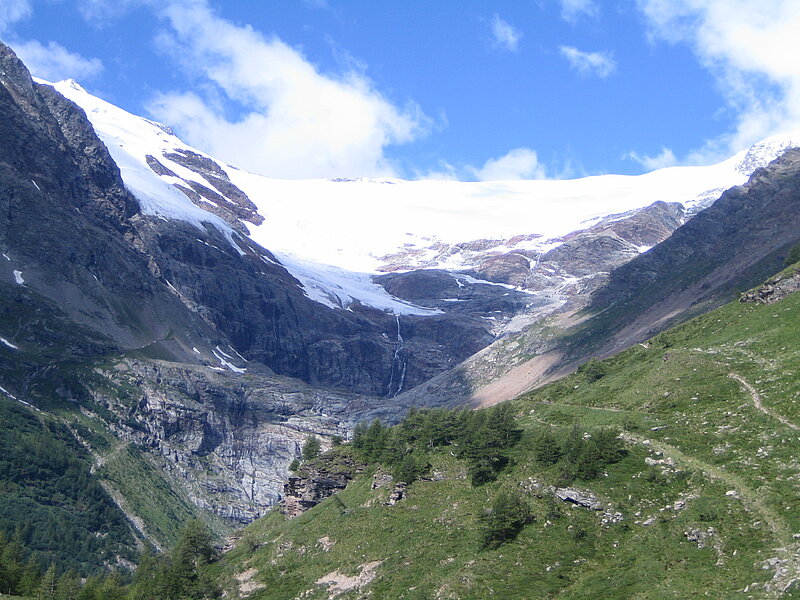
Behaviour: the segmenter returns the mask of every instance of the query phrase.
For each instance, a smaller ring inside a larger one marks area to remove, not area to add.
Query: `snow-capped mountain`
[[[54,88],[82,107],[121,170],[126,185],[139,200],[143,212],[194,223],[211,222],[224,231],[233,245],[240,234],[269,249],[302,284],[308,297],[332,307],[347,307],[353,300],[397,314],[436,314],[438,308],[417,306],[389,295],[373,278],[376,274],[431,269],[465,272],[514,287],[540,291],[548,286],[526,284],[559,272],[555,288],[578,281],[575,273],[563,264],[547,265],[547,254],[567,242],[571,233],[611,225],[656,202],[679,203],[689,215],[713,202],[724,189],[744,183],[755,168],[766,165],[788,147],[800,143],[800,133],[772,137],[720,163],[701,167],[671,167],[638,176],[603,175],[570,180],[480,182],[379,180],[283,180],[250,173],[225,164],[181,142],[168,127],[131,114],[88,93],[72,80],[56,83]],[[524,285],[519,277],[499,277],[485,265],[508,255],[528,261]],[[632,244],[625,250],[642,252],[661,239]]]
[[[229,522],[248,521],[276,500],[287,467],[308,433],[345,434],[354,422],[376,416],[395,421],[408,407],[488,403],[515,396],[589,358],[623,348],[759,282],[776,271],[800,239],[796,205],[800,186],[800,151],[790,152],[751,179],[749,185],[718,195],[799,138],[781,135],[711,168],[673,168],[637,177],[603,176],[570,181],[467,183],[436,181],[286,181],[246,173],[183,144],[167,127],[125,112],[64,81],[56,86],[84,110],[47,85],[37,85],[12,50],[0,43],[0,326],[0,394],[25,410],[69,407],[137,452],[144,452],[195,505]]]

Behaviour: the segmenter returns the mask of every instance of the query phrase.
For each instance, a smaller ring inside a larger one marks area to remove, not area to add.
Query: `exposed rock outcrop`
[[[738,300],[743,303],[754,303],[771,304],[780,300],[790,294],[800,291],[800,269],[794,269],[793,273],[768,280],[761,286],[753,290],[743,293]]]
[[[591,510],[600,511],[604,508],[603,503],[592,493],[574,488],[555,488],[554,495],[563,501],[571,503]]]
[[[298,516],[346,487],[349,482],[359,473],[363,471],[365,466],[353,460],[334,455],[323,455],[303,465],[298,476],[290,477],[284,486],[284,496],[281,502],[281,509],[284,515],[290,518]]]
[[[278,501],[289,463],[299,455],[302,444],[310,433],[325,435],[345,434],[347,426],[343,416],[355,399],[347,395],[320,391],[293,380],[273,376],[215,371],[206,367],[179,365],[154,361],[143,362],[127,360],[108,370],[98,371],[112,387],[94,386],[95,399],[118,418],[109,420],[108,425],[121,438],[147,449],[173,481],[182,487],[193,503],[234,524],[251,522]]]

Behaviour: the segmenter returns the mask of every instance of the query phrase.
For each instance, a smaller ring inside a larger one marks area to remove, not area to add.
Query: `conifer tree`
[[[55,564],[51,563],[47,570],[42,578],[35,597],[40,600],[56,600],[56,595],[57,577]]]
[[[482,538],[482,544],[484,548],[496,548],[514,539],[525,526],[533,520],[530,506],[527,501],[518,491],[501,491],[493,502],[491,508],[484,513],[480,518]]]
[[[19,529],[12,540],[5,543],[0,558],[0,562],[3,566],[2,573],[2,578],[0,592],[14,594],[19,592],[19,584],[23,574],[23,546]]]
[[[169,570],[169,576],[166,582],[167,586],[166,600],[199,600],[210,596],[215,587],[205,568],[215,557],[215,551],[212,544],[212,536],[206,525],[198,519],[192,519],[185,525],[178,542],[171,554],[171,566]]]
[[[81,585],[80,580],[77,575],[72,569],[64,574],[58,579],[55,596],[57,600],[78,600],[81,590]]]
[[[310,434],[306,439],[301,452],[303,460],[310,460],[316,458],[321,452],[321,443],[318,437]]]
[[[560,460],[562,453],[561,447],[556,437],[550,431],[544,431],[535,438],[533,445],[534,456],[539,463],[545,466],[553,465]]]

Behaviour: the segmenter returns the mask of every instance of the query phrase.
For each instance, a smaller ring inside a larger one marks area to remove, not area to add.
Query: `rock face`
[[[755,171],[747,185],[728,190],[713,204],[676,230],[669,239],[614,271],[608,284],[593,295],[590,310],[603,313],[596,321],[596,339],[604,339],[604,356],[669,326],[732,299],[737,289],[746,289],[758,284],[777,271],[791,248],[800,241],[800,148],[787,152],[768,166]]]
[[[284,486],[284,496],[280,506],[283,514],[290,518],[296,517],[341,490],[359,473],[363,471],[364,465],[359,464],[352,460],[333,456],[323,455],[301,467],[301,475],[290,477]]]
[[[772,278],[756,289],[743,293],[740,297],[739,301],[745,303],[749,302],[767,304],[771,304],[780,300],[792,293],[800,291],[800,270],[794,269],[793,273],[785,276]]]
[[[392,490],[386,503],[386,505],[392,506],[401,500],[405,498],[406,494],[406,490],[407,484],[404,482],[397,482]]]
[[[121,347],[137,347],[165,338],[172,327],[176,337],[164,345],[165,352],[185,356],[179,346],[189,344],[204,346],[221,338],[185,308],[151,272],[147,256],[135,248],[138,244],[135,226],[139,204],[124,188],[118,170],[81,111],[50,88],[34,84],[24,67],[7,47],[0,45],[0,228],[0,248],[7,258],[0,265],[0,277],[9,282],[19,281],[12,272],[20,272],[24,284],[56,302],[73,320],[91,327]]]
[[[346,413],[352,413],[353,397],[314,389],[295,380],[273,376],[212,371],[207,368],[155,361],[142,362],[128,359],[109,369],[98,371],[109,386],[93,386],[95,400],[118,418],[107,421],[118,437],[147,450],[169,477],[181,487],[194,504],[234,524],[248,523],[262,514],[280,499],[278,491],[285,480],[289,463],[298,456],[305,438],[311,433],[324,435],[346,434]]]

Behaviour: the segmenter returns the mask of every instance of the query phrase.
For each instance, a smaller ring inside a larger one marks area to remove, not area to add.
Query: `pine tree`
[[[56,595],[57,577],[55,564],[51,563],[41,580],[39,587],[36,594],[36,598],[42,600],[56,600]]]
[[[303,460],[311,460],[317,457],[321,452],[321,441],[315,436],[310,434],[306,439],[301,452]]]
[[[103,581],[98,575],[88,577],[82,586],[78,596],[78,600],[101,600],[100,591]],[[132,600],[144,600],[146,599],[132,596]],[[145,600],[151,600],[149,597]],[[154,595],[152,598],[157,598]]]
[[[77,600],[81,591],[81,585],[80,580],[75,572],[71,570],[59,577],[57,584],[55,596],[57,600]]]
[[[397,481],[401,481],[410,484],[417,480],[430,466],[425,462],[419,459],[413,454],[406,454],[399,462],[395,468],[393,473],[394,477]]]
[[[0,562],[3,566],[2,571],[2,576],[0,592],[11,594],[19,593],[19,585],[23,572],[23,548],[19,529],[12,540],[5,543],[0,558]]]
[[[168,597],[166,589],[167,570],[168,565],[164,557],[156,557],[148,549],[141,554],[138,561],[137,567],[129,593],[130,600],[154,600]]]
[[[165,597],[172,600],[199,600],[213,594],[214,587],[213,580],[209,577],[206,567],[215,558],[216,553],[212,545],[212,536],[206,525],[198,519],[192,519],[184,526],[178,543],[170,555],[171,565],[167,581],[168,587]]]
[[[17,587],[18,593],[24,596],[31,596],[35,595],[39,586],[42,576],[40,561],[32,554],[20,572],[20,576]]]
[[[525,498],[518,492],[501,491],[493,502],[491,508],[481,516],[480,521],[482,532],[482,547],[487,548],[496,548],[514,539],[523,528],[533,520],[530,506]]]
[[[104,578],[97,591],[96,600],[124,600],[126,593],[126,591],[122,583],[120,575],[115,571]]]
[[[535,438],[533,444],[533,448],[535,459],[542,465],[547,466],[552,465],[558,462],[562,455],[562,449],[556,437],[550,431],[544,431]]]

